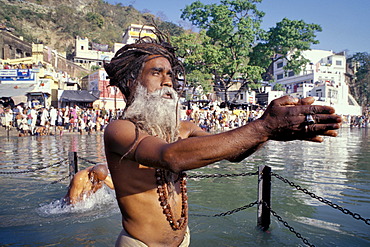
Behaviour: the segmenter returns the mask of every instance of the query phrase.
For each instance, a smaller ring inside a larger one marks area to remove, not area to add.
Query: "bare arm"
[[[127,158],[147,166],[163,168],[176,172],[198,168],[215,162],[224,159],[236,161],[241,160],[251,154],[264,144],[268,140],[301,140],[322,141],[317,135],[335,136],[337,134],[331,130],[339,128],[340,118],[333,114],[335,109],[325,106],[314,106],[304,102],[300,102],[292,97],[284,97],[273,101],[261,118],[242,127],[226,132],[214,135],[204,135],[196,129],[190,131],[189,136],[195,136],[195,137],[184,139],[169,144],[159,138],[140,132],[138,140],[135,142],[135,126],[131,122],[122,120],[113,122],[107,127],[105,134],[105,142],[107,150],[122,155],[129,150],[131,146],[135,143],[132,151],[128,154]],[[306,114],[314,114],[318,124],[310,127],[309,131],[306,130],[304,124]]]
[[[69,203],[74,204],[81,200],[81,196],[84,191],[84,185],[86,182],[83,176],[81,176],[81,174],[77,173],[73,178],[71,182],[69,190],[67,196],[69,199]]]

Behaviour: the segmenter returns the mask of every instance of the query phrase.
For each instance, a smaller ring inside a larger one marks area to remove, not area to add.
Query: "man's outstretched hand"
[[[316,142],[323,142],[323,136],[337,136],[336,130],[340,128],[342,120],[340,116],[336,115],[333,107],[328,106],[312,105],[314,101],[314,97],[308,97],[300,100],[290,96],[284,96],[271,102],[260,119],[260,123],[265,129],[270,140],[288,141],[293,140],[306,140]],[[314,122],[309,122],[311,118]]]

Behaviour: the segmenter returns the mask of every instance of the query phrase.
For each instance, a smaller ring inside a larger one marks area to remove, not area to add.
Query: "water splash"
[[[100,211],[107,208],[111,208],[117,207],[116,203],[115,194],[112,190],[104,186],[104,187],[82,201],[78,202],[74,205],[67,205],[62,198],[58,200],[53,201],[48,204],[41,204],[37,211],[40,216],[44,217],[48,217],[59,216],[65,214],[88,213],[94,211]]]

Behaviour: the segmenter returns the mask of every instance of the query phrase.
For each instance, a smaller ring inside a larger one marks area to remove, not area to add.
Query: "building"
[[[122,43],[114,43],[114,45],[111,49],[107,44],[101,44],[90,42],[88,38],[82,37],[77,36],[75,40],[75,53],[74,62],[87,69],[92,69],[90,68],[94,66],[98,67],[102,67],[105,62],[109,62],[114,56],[117,51],[125,45],[134,43],[140,38],[138,37],[148,36],[152,38],[156,37],[154,33],[155,28],[151,26],[142,25],[138,24],[131,24],[125,31],[122,36]]]
[[[251,106],[257,104],[256,99],[256,92],[248,88],[247,84],[245,84],[241,81],[237,80],[239,81],[234,81],[232,85],[228,88],[226,94],[225,91],[225,87],[222,85],[213,86],[216,94],[216,97],[219,102],[225,102],[227,97],[227,102],[229,107],[232,108],[236,108],[251,109]]]
[[[264,86],[263,88],[263,92],[256,95],[256,101],[258,105],[266,106],[271,103],[271,101],[278,98],[283,96],[285,92],[281,91],[276,91],[272,90],[271,86]]]
[[[58,52],[42,44],[30,44],[15,36],[8,31],[0,30],[1,50],[4,58],[0,59],[2,66],[0,69],[0,97],[11,97],[15,103],[25,103],[29,106],[40,105],[44,107],[52,106],[59,107],[60,90],[75,90],[79,89],[79,78],[88,74],[89,71],[76,64],[66,59],[65,55]]]
[[[155,28],[152,26],[143,25],[137,24],[131,24],[125,31],[123,34],[122,39],[122,43],[125,44],[131,44],[136,42],[140,37],[144,37],[147,36],[155,39],[156,37],[155,32],[154,34]]]
[[[93,66],[102,67],[105,62],[109,62],[113,57],[116,51],[118,51],[125,44],[119,43],[115,43],[113,49],[114,50],[109,49],[108,45],[99,44],[91,42],[89,42],[88,38],[84,38],[77,36],[75,40],[75,52],[74,63],[75,63],[85,68],[90,70]]]
[[[12,34],[10,29],[6,28],[5,26],[0,24],[0,59],[4,60],[5,59],[16,59],[21,58],[30,57],[32,53],[32,47],[30,43],[24,41],[22,37],[18,37]]]
[[[109,62],[114,56],[117,51],[125,45],[134,43],[141,36],[148,36],[152,38],[156,37],[153,32],[156,28],[150,26],[135,24],[131,24],[125,31],[122,36],[122,43],[115,43],[113,48],[109,48],[108,45],[99,44],[91,42],[86,38],[76,37],[76,48],[75,46],[76,54],[74,60],[75,63],[85,68],[90,69],[94,66],[103,68],[104,62]],[[115,109],[123,109],[125,106],[124,97],[118,89],[117,87],[108,87],[109,83],[106,72],[102,69],[99,69],[85,77],[86,79],[82,80],[82,88],[86,89],[90,92],[100,91],[100,98],[93,103],[94,108],[102,108],[114,110]]]
[[[300,73],[296,75],[293,71],[285,71],[284,68],[287,62],[284,58],[274,62],[273,71],[275,83],[278,83],[284,86],[285,90],[285,94],[300,98],[311,96],[315,98],[315,104],[322,105],[329,105],[335,108],[337,114],[348,115],[361,115],[362,111],[361,108],[353,97],[349,93],[349,88],[346,82],[346,58],[344,53],[335,53],[331,51],[317,50],[310,50],[302,52],[302,55],[310,61],[303,67]]]
[[[100,91],[100,97],[93,104],[93,108],[104,109],[109,110],[107,109],[113,110],[124,109],[126,104],[125,105],[124,97],[117,87],[109,87],[109,81],[107,78],[108,75],[104,69],[99,69],[93,73],[88,76],[88,91]]]

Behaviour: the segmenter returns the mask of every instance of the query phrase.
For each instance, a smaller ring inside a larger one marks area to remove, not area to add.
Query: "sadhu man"
[[[116,246],[188,246],[190,241],[188,222],[188,207],[185,171],[202,167],[221,160],[236,162],[243,160],[257,150],[269,140],[288,141],[292,140],[323,141],[323,136],[337,136],[336,130],[340,127],[341,118],[334,114],[333,107],[312,105],[313,98],[298,99],[287,96],[274,100],[267,108],[262,117],[241,127],[218,134],[210,134],[203,131],[193,123],[179,120],[179,107],[177,90],[179,86],[178,78],[184,75],[184,68],[174,53],[174,48],[160,37],[155,40],[146,38],[125,46],[118,51],[110,62],[104,65],[112,86],[117,86],[126,98],[126,106],[123,119],[111,122],[105,130],[104,136],[106,157],[114,185],[117,199],[122,215],[123,228],[116,242]]]

